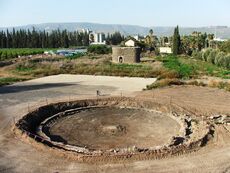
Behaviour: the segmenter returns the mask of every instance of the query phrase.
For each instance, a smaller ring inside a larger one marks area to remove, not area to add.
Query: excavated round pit
[[[86,109],[72,115],[58,119],[49,129],[49,136],[53,141],[57,141],[72,145],[84,147],[97,150],[105,150],[113,148],[122,148],[135,146],[143,148],[148,148],[150,147],[163,145],[168,142],[172,136],[177,135],[181,127],[178,122],[168,116],[164,114],[153,111],[148,111],[140,109],[128,108],[105,107],[103,108],[98,108]]]

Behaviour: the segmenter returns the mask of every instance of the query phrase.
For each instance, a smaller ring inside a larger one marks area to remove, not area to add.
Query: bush
[[[202,52],[202,60],[216,65],[222,67],[230,69],[230,54],[227,54],[223,52],[221,52],[218,50],[210,49],[206,49],[206,50]],[[200,52],[194,52],[193,54],[196,59],[199,59],[200,58],[199,53]]]
[[[112,52],[112,51],[111,47],[109,47],[105,45],[90,45],[88,48],[88,52],[92,53],[101,54],[108,54]]]
[[[66,59],[71,59],[69,60],[77,59],[85,55],[85,53],[79,53],[81,52],[77,53],[76,53],[72,56],[67,56]]]
[[[222,89],[225,89],[226,91],[230,91],[230,83],[229,82],[219,81],[213,80],[209,82],[208,85],[210,87]]]
[[[217,53],[215,57],[214,64],[218,66],[221,66],[221,64],[225,55],[223,52],[218,52],[220,53]]]
[[[164,66],[169,69],[174,71],[174,72],[178,73],[178,77],[181,78],[190,78],[193,72],[194,71],[190,65],[181,63],[178,59],[177,57],[169,56],[166,60],[165,59]]]
[[[194,59],[202,60],[202,53],[198,51],[193,51],[192,56]]]
[[[225,56],[225,64],[226,62],[225,67],[229,69],[230,69],[230,54],[229,54]]]
[[[182,81],[178,79],[161,79],[163,80],[159,80],[150,85],[148,85],[147,84],[146,89],[149,90],[157,88],[160,88],[168,86],[177,85],[182,85],[186,84]]]
[[[216,65],[227,68],[230,68],[230,55],[226,55],[223,53],[219,53],[217,57],[216,56],[217,61]]]
[[[206,50],[202,52],[202,59],[203,61],[207,61],[208,57],[212,51],[212,49],[206,49]]]
[[[221,51],[228,53],[230,53],[230,40],[229,40],[226,42],[221,43],[220,47],[219,47]]]
[[[207,62],[214,64],[215,64],[215,60],[218,53],[218,51],[216,50],[212,50],[209,54],[207,58]]]
[[[26,79],[20,78],[10,77],[6,77],[4,78],[0,77],[0,86],[12,84],[16,82],[23,81]]]

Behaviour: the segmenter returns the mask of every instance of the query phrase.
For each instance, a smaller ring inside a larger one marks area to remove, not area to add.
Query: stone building
[[[140,61],[140,57],[141,49],[138,47],[113,47],[112,50],[112,61],[115,63],[139,63]]]

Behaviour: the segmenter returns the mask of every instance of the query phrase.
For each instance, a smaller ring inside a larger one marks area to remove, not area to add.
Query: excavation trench
[[[106,98],[82,100],[52,104],[41,107],[34,111],[26,115],[16,123],[14,130],[16,134],[21,135],[23,139],[28,138],[35,144],[47,146],[58,152],[65,153],[64,156],[72,157],[80,161],[97,160],[108,158],[119,159],[126,159],[133,158],[137,159],[154,158],[160,159],[168,156],[180,154],[197,150],[209,141],[214,133],[214,128],[211,124],[200,132],[196,132],[196,128],[199,124],[193,124],[191,118],[183,112],[175,107],[163,105],[147,100],[121,97]],[[176,115],[171,112],[176,111]],[[195,132],[200,134],[196,136]]]

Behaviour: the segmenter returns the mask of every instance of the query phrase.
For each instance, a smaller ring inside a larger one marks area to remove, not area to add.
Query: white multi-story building
[[[104,33],[93,33],[93,42],[90,44],[106,44],[106,38]]]

